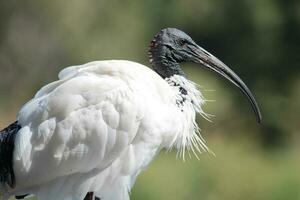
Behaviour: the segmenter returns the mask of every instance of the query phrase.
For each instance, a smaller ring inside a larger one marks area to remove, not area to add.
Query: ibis
[[[0,132],[0,191],[2,200],[6,200],[11,196],[21,199],[34,194],[38,200],[77,200],[90,199],[113,200],[129,200],[131,190],[137,177],[149,164],[162,149],[176,148],[182,158],[188,152],[196,154],[209,150],[199,132],[196,122],[196,114],[207,117],[202,107],[206,101],[195,83],[188,79],[181,66],[185,62],[194,62],[217,73],[231,82],[246,96],[260,124],[262,118],[257,102],[248,88],[240,78],[228,67],[218,59],[195,43],[192,38],[182,31],[175,28],[165,28],[155,35],[150,44],[149,57],[152,69],[135,62],[123,60],[114,60],[96,61],[63,69],[58,75],[59,79],[41,88],[30,101],[23,106],[18,113],[16,121],[11,124]]]

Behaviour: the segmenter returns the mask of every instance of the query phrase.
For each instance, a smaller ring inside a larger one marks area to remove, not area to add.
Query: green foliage
[[[216,158],[206,153],[199,160],[193,159],[183,162],[180,160],[175,160],[175,154],[161,154],[157,160],[140,176],[132,193],[134,199],[158,199],[170,199],[179,200],[183,199],[196,200],[200,199],[211,200],[217,199],[246,200],[258,200],[262,199],[275,200],[283,199],[290,200],[300,198],[300,193],[299,189],[300,185],[300,177],[298,171],[300,164],[300,160],[297,154],[298,149],[290,149],[280,150],[271,153],[267,153],[258,148],[255,144],[247,141],[232,141],[222,138],[210,138],[211,146],[216,154]]]

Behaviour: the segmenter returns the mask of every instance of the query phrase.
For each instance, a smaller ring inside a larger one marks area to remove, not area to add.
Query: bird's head
[[[192,39],[192,38],[185,33],[177,29],[173,28],[165,28],[167,29],[162,29],[154,38],[151,42],[150,47],[149,53],[150,59],[153,58],[152,62],[159,61],[159,59],[155,59],[158,57],[162,59],[164,59],[170,62],[178,63],[188,61],[192,61],[193,57],[193,53],[191,48],[193,48],[197,47],[197,45]]]
[[[257,103],[254,97],[251,92],[242,80],[227,66],[217,58],[195,43],[192,38],[182,31],[175,28],[167,28],[161,30],[153,39],[150,44],[149,55],[150,62],[153,66],[154,70],[164,78],[168,78],[174,75],[180,75],[185,76],[185,75],[180,66],[179,63],[186,62],[193,62],[198,64],[203,67],[207,68],[215,72],[225,78],[231,82],[240,89],[242,93],[246,96],[251,105],[254,112],[256,116],[258,123],[261,123],[262,117]]]

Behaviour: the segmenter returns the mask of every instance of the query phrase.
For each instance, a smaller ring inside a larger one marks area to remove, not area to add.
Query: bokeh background
[[[161,28],[176,27],[190,34],[198,44],[218,57],[240,75],[254,93],[261,107],[263,118],[263,125],[257,124],[249,104],[240,92],[226,81],[209,71],[190,64],[184,64],[184,70],[191,79],[202,86],[204,95],[208,99],[214,100],[205,106],[206,112],[213,114],[212,123],[199,118],[199,125],[208,145],[216,156],[206,153],[202,154],[199,161],[195,158],[188,159],[184,162],[176,157],[176,152],[162,153],[138,179],[132,191],[132,199],[155,200],[228,200],[295,200],[300,199],[300,79],[300,0],[228,0],[224,1],[206,0],[153,0],[149,1],[133,0],[72,0],[68,1],[54,0],[43,1],[31,0],[0,0],[0,126],[4,127],[16,119],[16,114],[24,102],[28,101],[41,86],[57,79],[57,73],[66,66],[81,64],[93,60],[116,59],[127,59],[149,65],[147,55],[148,43]]]

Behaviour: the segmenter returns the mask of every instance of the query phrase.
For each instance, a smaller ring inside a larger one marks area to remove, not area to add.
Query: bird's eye
[[[184,39],[179,39],[179,42],[178,40],[179,45],[182,45],[186,44],[186,40]]]

